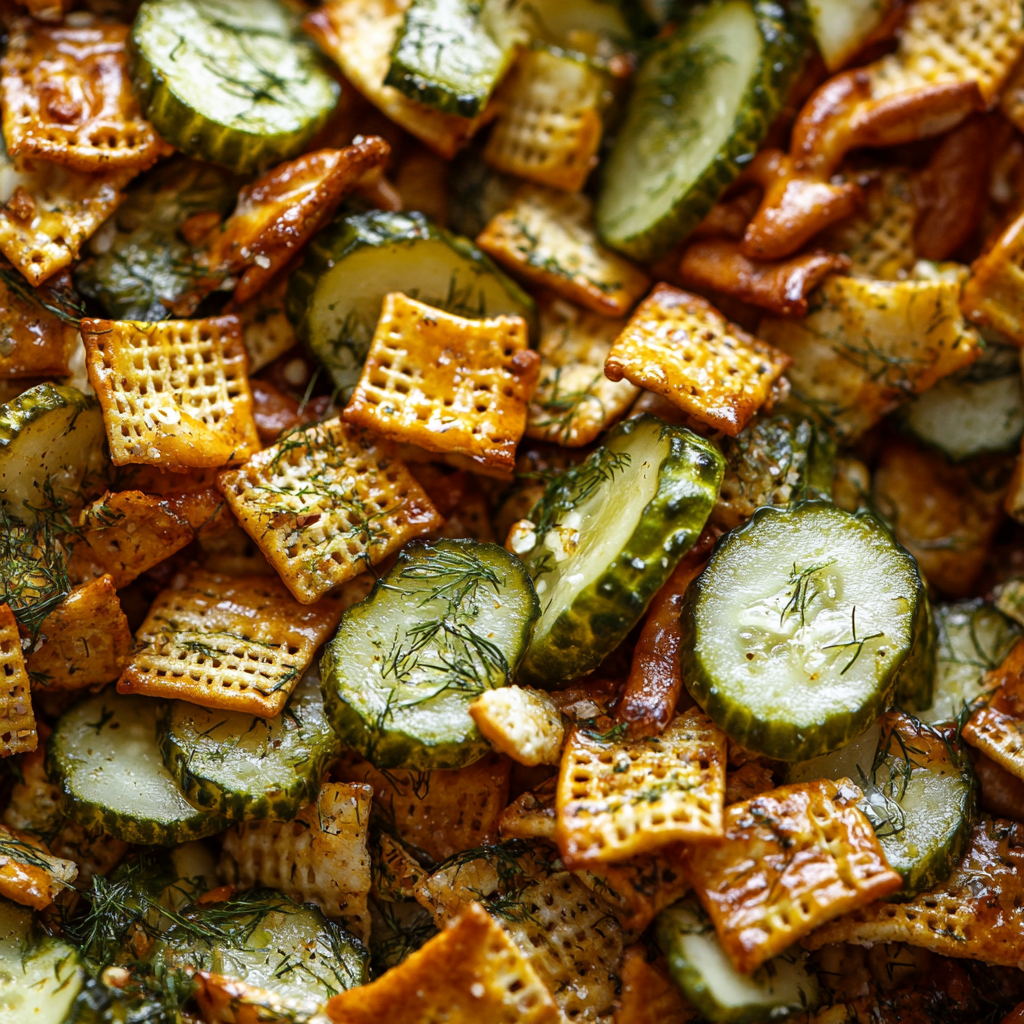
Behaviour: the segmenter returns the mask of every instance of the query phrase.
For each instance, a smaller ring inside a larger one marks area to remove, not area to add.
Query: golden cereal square
[[[944,882],[904,903],[877,902],[825,924],[803,942],[811,950],[832,943],[905,943],[946,956],[979,960],[989,963],[1024,969],[1024,827],[1020,822],[1004,819],[986,819],[975,826],[970,847],[963,859]]]
[[[993,328],[1003,333],[1019,345],[1024,345],[1024,214],[1012,222],[971,266],[971,272],[963,288],[961,306],[967,318],[980,326]]]
[[[476,240],[479,247],[514,273],[594,312],[611,317],[625,316],[651,285],[648,276],[621,256],[600,244],[593,226],[593,204],[587,196],[560,192],[528,184],[517,192],[510,207],[493,218]]]
[[[217,482],[237,519],[300,603],[313,603],[337,585],[347,582],[414,538],[441,527],[444,521],[388,442],[334,419],[287,435],[275,445],[257,454],[241,469],[224,471]]]
[[[1024,779],[1024,642],[1018,641],[1000,665],[985,676],[985,688],[997,687],[986,702],[975,711],[962,730],[964,739],[1017,778]]]
[[[527,324],[517,315],[478,320],[461,318],[412,299],[400,293],[387,294],[361,377],[343,416],[346,422],[370,429],[397,442],[412,444],[431,451],[464,455],[479,469],[508,475],[514,469],[515,449],[526,427],[527,404],[536,385],[540,358],[528,345]]]
[[[138,99],[132,89],[125,46],[130,29],[126,24],[98,21],[86,26],[43,26],[25,18],[14,25],[0,67],[0,98],[4,141],[11,156],[39,157],[87,172],[118,168],[144,169],[171,150],[142,117]]]
[[[721,944],[737,971],[749,973],[827,921],[891,894],[902,885],[900,876],[890,869],[872,827],[857,806],[862,792],[845,778],[838,783],[825,780],[782,787],[726,809],[725,839],[718,845],[693,846],[688,853],[689,875],[695,891],[714,924]]]
[[[213,318],[152,323],[83,319],[81,329],[86,348],[89,378],[100,402],[113,464],[143,463],[171,470],[218,467],[245,459],[260,448],[253,414],[245,351],[238,317],[227,315]]]
[[[468,905],[458,920],[377,980],[332,997],[325,1007],[328,1018],[343,1024],[482,1024],[559,1024],[564,1019],[544,984],[498,923],[477,903]]]
[[[684,865],[685,844],[678,844],[663,848],[655,853],[639,855],[621,863],[593,865],[591,870],[582,870],[575,873],[579,879],[614,908],[623,928],[638,935],[652,922],[659,912],[682,898],[690,889],[689,878]]]
[[[320,644],[326,640],[342,615],[339,603],[328,598],[312,606],[299,605],[280,581],[268,576],[229,577],[196,570],[179,576],[157,596],[135,637],[135,652],[117,684],[119,692],[183,699],[199,705],[272,717],[279,714]]]
[[[541,49],[524,51],[500,88],[497,99],[499,113],[484,152],[484,159],[495,169],[547,186],[572,192],[580,191],[596,163],[602,132],[602,113],[606,92],[606,77],[586,60]]]
[[[496,750],[527,766],[558,764],[564,739],[564,727],[561,714],[550,696],[542,691],[514,686],[506,686],[487,691],[471,704],[468,710],[480,731]]]
[[[9,606],[4,604],[0,606],[0,757],[36,750],[38,739],[35,717],[30,694],[30,682],[25,663],[17,623]]]
[[[559,849],[568,867],[576,867],[601,862],[619,862],[681,841],[698,842],[713,840],[722,835],[726,760],[726,737],[697,707],[674,719],[661,734],[637,740],[602,740],[576,728],[563,753],[559,778],[557,804]]]
[[[727,321],[707,300],[662,283],[643,301],[610,351],[604,371],[613,382],[624,379],[666,398],[694,418],[730,436],[736,436],[770,396],[772,386],[791,362],[790,357]]]

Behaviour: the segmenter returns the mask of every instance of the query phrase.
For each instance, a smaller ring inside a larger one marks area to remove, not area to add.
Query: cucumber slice
[[[794,1013],[813,1010],[820,1001],[818,981],[802,951],[794,949],[772,959],[749,976],[737,972],[722,948],[709,918],[696,900],[690,897],[662,911],[654,922],[655,939],[666,959],[669,972],[676,984],[704,1020],[736,1024],[756,1024],[760,1022],[780,1020]]]
[[[145,0],[136,15],[130,39],[133,81],[145,115],[164,139],[185,153],[243,172],[255,172],[298,154],[326,121],[341,94],[338,84],[326,73],[315,50],[298,35],[295,20],[278,0]]]
[[[38,1024],[64,1024],[70,1009],[85,980],[77,950],[63,940],[45,935],[36,929],[32,910],[0,898],[0,1020]]]
[[[31,388],[0,407],[0,502],[8,514],[29,524],[37,517],[32,510],[50,506],[56,502],[74,500],[93,451],[102,443],[104,428],[98,404],[74,388],[46,383]]]
[[[879,746],[870,777],[859,778],[865,796],[859,805],[871,822],[890,866],[903,877],[903,887],[888,899],[904,902],[944,881],[960,861],[968,847],[977,816],[977,782],[968,756],[944,737],[916,719],[900,712],[890,712],[885,718]]]
[[[342,218],[311,241],[301,267],[291,276],[287,297],[287,313],[298,333],[328,370],[345,398],[358,380],[378,320],[385,294],[397,291],[457,315],[476,318],[515,313],[533,320],[534,302],[469,241],[437,228],[417,212],[399,214],[375,211]]]
[[[552,481],[529,517],[533,529],[518,531],[510,539],[534,580],[543,611],[519,674],[520,682],[550,688],[590,672],[618,645],[643,614],[649,601],[670,575],[679,559],[695,543],[713,507],[724,474],[724,461],[715,447],[686,428],[668,425],[646,413],[622,423],[609,433],[605,446]]]
[[[471,118],[481,113],[498,81],[510,64],[515,41],[498,23],[505,21],[502,0],[412,0],[391,54],[391,62],[384,82],[416,101],[450,114]]]
[[[711,718],[738,743],[761,754],[786,762],[802,761],[838,749],[862,733],[888,706],[901,673],[930,672],[928,605],[916,562],[873,516],[851,514],[823,501],[806,501],[791,509],[764,507],[756,511],[750,523],[722,539],[703,573],[689,588],[682,614],[682,673],[693,696]]]
[[[606,162],[596,213],[597,229],[604,243],[638,260],[655,260],[687,236],[756,153],[785,98],[789,85],[801,64],[805,42],[801,24],[777,4],[763,0],[719,0],[708,6],[695,8],[675,31],[656,45],[637,71],[624,122]]]
[[[127,842],[146,844],[173,844],[199,838],[227,829],[229,823],[222,817],[188,803],[160,758],[157,737],[157,719],[163,702],[149,697],[121,695],[109,690],[78,702],[62,714],[49,741],[46,766],[50,778],[61,791],[62,810],[69,817],[87,827],[99,829]]]
[[[438,769],[463,767],[482,757],[491,749],[468,714],[468,707],[484,690],[507,685],[526,647],[539,610],[534,588],[520,561],[496,545],[464,540],[443,540],[433,544],[414,542],[402,551],[395,566],[377,582],[367,599],[345,612],[335,638],[327,645],[320,667],[327,714],[341,740],[380,768]]]
[[[615,0],[530,0],[523,13],[530,25],[532,34],[552,46],[567,50],[582,51],[599,58],[606,56],[609,47],[618,52],[631,44],[633,32],[621,5]],[[592,39],[596,45],[586,45]]]
[[[185,701],[170,702],[161,711],[158,728],[160,748],[164,763],[189,801],[234,821],[258,819],[292,820],[302,805],[315,801],[327,767],[342,749],[326,719],[317,671],[308,671],[294,690],[282,713],[273,719],[203,708]]]
[[[956,722],[985,692],[984,678],[986,673],[999,665],[1024,631],[995,608],[979,598],[936,607],[934,617],[937,633],[934,699],[929,709],[919,712],[920,719],[926,724],[934,726]]]
[[[823,779],[838,781],[842,779],[861,780],[870,778],[878,749],[882,726],[882,719],[878,719],[862,734],[837,750],[808,760],[789,765],[786,774],[786,784],[796,784]]]

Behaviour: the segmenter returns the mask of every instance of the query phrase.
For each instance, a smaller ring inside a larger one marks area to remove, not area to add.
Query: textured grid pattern
[[[335,586],[349,580],[414,538],[442,526],[443,520],[388,443],[333,420],[290,435],[254,457],[243,469],[221,473],[218,483],[237,519],[300,602],[313,603]]]
[[[539,49],[525,51],[501,88],[498,100],[500,112],[484,152],[484,159],[495,169],[544,185],[573,192],[581,189],[595,163],[602,132],[601,108],[605,85],[604,76],[585,61]]]
[[[325,1008],[331,1020],[352,1024],[477,1024],[558,1024],[562,1019],[557,1006],[534,970],[497,923],[477,904],[470,904],[454,925],[435,937],[378,980],[333,997]]]
[[[862,794],[851,782],[820,781],[784,787],[726,809],[725,839],[720,845],[693,847],[689,853],[690,878],[696,892],[715,925],[723,949],[737,970],[748,974],[828,920],[887,896],[901,887],[901,877],[890,869],[869,821],[856,806]]]
[[[144,463],[171,470],[216,467],[244,459],[259,448],[240,325],[235,315],[196,320],[168,321],[151,324],[86,319],[82,321],[89,377],[101,404],[113,464]]]
[[[495,259],[519,275],[593,311],[610,317],[625,316],[651,283],[646,275],[623,258],[600,245],[592,225],[592,201],[585,196],[562,193],[530,185],[518,191],[510,208],[495,216],[477,238],[477,244]]]
[[[1024,964],[1024,825],[1018,822],[998,819],[983,821],[975,827],[967,854],[944,883],[904,904],[878,902],[840,918],[817,930],[804,944],[815,949],[827,944],[847,942],[868,944],[903,942],[941,954],[1019,968]]]
[[[469,706],[469,712],[480,731],[496,749],[523,765],[558,764],[564,739],[564,729],[560,712],[549,696],[541,691],[513,686],[487,691]]]
[[[556,843],[556,811],[557,777],[553,777],[540,784],[535,790],[523,793],[504,810],[499,821],[499,832],[503,838],[542,839]]]
[[[699,842],[722,836],[725,781],[726,737],[696,708],[675,719],[662,734],[638,740],[603,741],[577,729],[571,736],[562,759],[558,790],[558,844],[567,866],[574,867],[594,862],[615,862],[680,841]]]
[[[580,870],[575,875],[614,908],[622,926],[635,934],[642,932],[661,910],[671,905],[687,893],[690,888],[689,877],[682,862],[684,846],[667,847],[655,854],[642,854],[620,864],[594,865],[594,870]]]
[[[127,618],[123,611],[111,575],[104,576],[76,587],[68,596],[42,623],[39,640],[28,655],[27,666],[36,687],[58,690],[75,690],[109,683],[117,680],[128,661],[133,645]]]
[[[0,757],[33,750],[37,747],[38,737],[30,693],[30,684],[25,665],[17,623],[8,605],[0,605]]]
[[[120,692],[185,699],[200,706],[245,712],[269,718],[279,714],[317,649],[335,627],[342,611],[337,602],[328,600],[311,607],[299,605],[278,580],[266,576],[226,577],[199,570],[175,579],[170,587],[159,594],[136,635],[135,653],[117,684]]]
[[[977,709],[963,729],[963,738],[1013,775],[1024,780],[1024,643],[1018,641],[999,667],[987,675],[985,681],[985,690],[998,685],[987,705]]]
[[[72,343],[77,344],[74,330],[68,327],[38,304],[30,301],[9,288],[6,282],[0,281],[0,309],[4,309],[4,338],[0,343],[0,379],[28,377],[48,378],[65,376],[69,373],[68,358],[72,349]]]
[[[612,380],[626,380],[668,399],[694,418],[731,436],[738,434],[770,395],[772,385],[791,362],[790,357],[732,324],[703,299],[665,284],[659,285],[639,307],[615,343],[606,362],[605,373]]]
[[[88,27],[43,27],[27,19],[18,22],[12,31],[0,67],[0,98],[3,110],[3,134],[10,155],[45,158],[87,172],[118,168],[145,169],[171,149],[162,142],[150,124],[142,118],[138,101],[131,88],[125,46],[130,26],[113,23],[98,23]]]
[[[31,836],[13,831],[0,824],[0,895],[15,902],[39,910],[51,904],[56,896],[74,880],[77,874],[77,868],[74,862],[50,856],[43,844]]]
[[[541,303],[541,340],[539,348],[542,359],[538,386],[530,403],[526,433],[531,438],[551,441],[567,447],[577,447],[589,444],[628,411],[640,390],[627,381],[612,382],[604,375],[604,364],[614,341],[625,326],[625,321],[586,311],[563,300],[554,300]]]
[[[994,328],[1024,346],[1024,214],[1010,224],[987,251],[972,264],[971,274],[963,289],[962,307],[966,316],[977,324]]]
[[[225,836],[219,869],[228,882],[242,889],[266,886],[280,891],[298,902],[315,902],[329,917],[341,917],[355,934],[365,941],[369,934],[368,894],[371,886],[370,858],[366,842],[372,792],[369,786],[330,782],[322,787],[317,803],[303,808],[292,822],[259,821],[242,824]]]
[[[344,420],[373,430],[396,441],[413,444],[431,451],[462,454],[486,471],[509,474],[514,467],[516,446],[525,431],[527,403],[536,385],[540,359],[529,347],[526,322],[520,317],[506,316],[474,321],[449,314],[398,293],[387,294],[361,378],[344,413]]]
[[[230,305],[226,311],[235,313],[240,319],[248,361],[249,374],[254,374],[284,354],[296,344],[296,337],[292,326],[285,312],[285,300],[288,284],[288,275],[281,275],[274,282],[246,302],[236,306]]]

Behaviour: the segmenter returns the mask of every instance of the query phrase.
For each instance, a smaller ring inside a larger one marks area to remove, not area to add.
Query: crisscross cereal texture
[[[30,693],[30,683],[25,664],[17,622],[9,606],[4,604],[0,606],[0,757],[35,750],[38,742],[35,718]]]
[[[542,691],[514,686],[509,686],[485,691],[469,708],[469,712],[480,730],[496,749],[525,765],[558,764],[564,738],[564,728],[561,714],[549,696]]]
[[[1010,651],[1002,663],[985,677],[985,689],[997,687],[985,704],[977,709],[963,728],[963,738],[1017,778],[1024,779],[1024,642],[1018,642]]]
[[[974,323],[1000,331],[1019,345],[1024,345],[1024,214],[1013,221],[972,265],[970,274],[963,288],[961,303],[965,315]]]

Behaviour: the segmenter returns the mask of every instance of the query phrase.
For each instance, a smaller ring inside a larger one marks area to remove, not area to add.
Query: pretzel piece
[[[625,316],[650,285],[648,276],[622,257],[601,245],[593,228],[592,201],[584,195],[562,193],[528,184],[517,192],[510,207],[493,218],[476,240],[480,248],[518,275],[590,310],[611,317]]]
[[[260,447],[253,416],[245,353],[238,317],[228,315],[200,320],[165,321],[150,324],[122,321],[83,319],[81,329],[86,348],[89,379],[100,401],[113,464],[142,463],[173,470],[214,467],[245,459]]]
[[[335,420],[290,433],[275,445],[257,454],[241,469],[224,471],[217,481],[235,516],[300,603],[314,603],[337,584],[345,583],[410,540],[440,527],[444,523],[423,491],[394,452],[393,445]]]
[[[0,608],[0,757],[6,757],[16,753],[30,752],[36,749],[38,737],[30,693],[30,684],[23,655],[18,626],[10,607],[4,603]]]
[[[20,833],[0,824],[0,895],[17,903],[40,910],[50,905],[58,894],[70,885],[79,872],[74,862],[51,856],[41,842],[27,834]]]
[[[772,385],[792,361],[788,355],[730,323],[704,299],[662,283],[640,305],[613,346],[604,366],[607,377],[615,382],[624,378],[639,386],[669,399],[688,415],[731,436],[736,436],[770,396]]]
[[[267,718],[278,715],[315,653],[337,624],[341,611],[336,601],[324,600],[313,606],[300,606],[277,579],[261,576],[234,578],[197,570],[178,578],[157,596],[136,635],[135,652],[118,682],[118,691],[184,699],[205,707],[245,712]]]
[[[143,117],[129,78],[126,45],[130,27],[121,23],[96,21],[87,26],[43,25],[22,18],[13,26],[0,67],[0,99],[4,140],[11,156],[38,157],[87,172],[120,169],[144,170],[172,151]]]
[[[450,314],[399,293],[387,294],[361,377],[343,414],[344,421],[376,432],[395,441],[413,444],[430,451],[461,454],[485,471],[506,475],[514,469],[515,449],[526,427],[527,402],[536,385],[540,358],[528,345],[527,325],[521,317],[509,316],[472,320]]]
[[[63,377],[70,373],[68,361],[75,339],[75,331],[46,309],[43,304],[50,297],[44,292],[35,292],[22,282],[19,288],[17,280],[11,283],[0,277],[0,306],[4,311],[4,337],[0,344],[0,379]]]
[[[561,715],[551,698],[543,691],[513,686],[486,691],[467,709],[480,731],[498,751],[525,765],[558,764],[564,739],[564,729]]]

